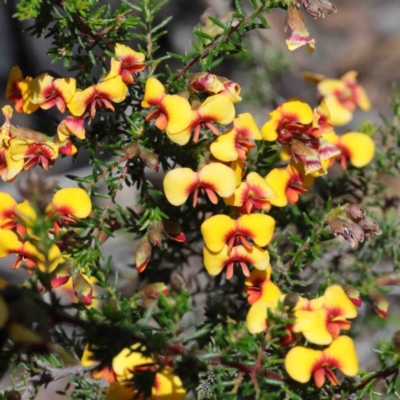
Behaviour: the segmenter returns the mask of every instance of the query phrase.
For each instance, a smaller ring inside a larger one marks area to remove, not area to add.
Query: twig
[[[174,82],[184,75],[187,70],[189,69],[199,61],[208,55],[213,49],[217,47],[220,42],[224,42],[237,31],[238,31],[240,27],[256,17],[260,13],[265,10],[266,6],[264,4],[258,8],[255,12],[248,16],[236,25],[230,28],[230,30],[225,34],[221,36],[213,42],[206,47],[202,52],[187,63],[172,80],[166,87],[167,90],[170,90],[173,82]]]
[[[399,367],[397,366],[392,366],[382,371],[380,371],[370,376],[366,379],[363,381],[357,383],[354,387],[354,389],[358,390],[362,389],[370,382],[377,379],[384,379],[392,375],[399,373]]]
[[[73,375],[83,374],[95,370],[99,365],[99,363],[95,363],[88,367],[84,367],[80,364],[69,367],[61,368],[55,368],[50,366],[39,360],[36,362],[37,366],[43,370],[43,372],[28,378],[28,384],[24,391],[22,396],[22,400],[29,400],[33,399],[37,391],[38,387]]]

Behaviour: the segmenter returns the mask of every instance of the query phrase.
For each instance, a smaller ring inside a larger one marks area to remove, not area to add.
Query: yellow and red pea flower
[[[80,188],[65,188],[57,191],[53,197],[51,202],[46,209],[46,213],[52,218],[55,214],[59,217],[57,221],[54,222],[54,229],[57,234],[63,221],[66,222],[76,223],[74,218],[81,219],[85,218],[92,212],[92,206],[90,198],[86,192],[86,191]]]
[[[299,195],[305,194],[309,188],[313,187],[314,183],[314,177],[310,175],[305,174],[304,164],[291,162],[287,167],[278,169],[276,168],[269,172],[265,179],[274,191],[277,197],[270,199],[271,204],[278,207],[283,207],[287,205],[287,203],[294,204],[299,200]]]
[[[36,111],[40,105],[34,104],[30,101],[30,95],[32,82],[33,78],[28,76],[24,79],[21,70],[17,65],[11,69],[8,80],[6,88],[6,96],[9,100],[15,104],[15,110],[20,113],[24,113],[29,114]]]
[[[340,151],[337,147],[321,137],[322,132],[330,131],[331,127],[328,110],[323,106],[319,107],[314,113],[309,105],[299,100],[293,99],[283,104],[270,113],[270,120],[265,123],[261,131],[264,139],[270,141],[276,141],[280,144],[290,146],[290,150],[291,158],[304,164],[306,174],[318,173],[321,174],[327,173],[321,162],[340,155]]]
[[[85,119],[82,115],[81,117],[68,116],[60,122],[57,128],[57,134],[60,142],[64,142],[68,140],[70,136],[74,136],[79,139],[84,140],[86,136],[85,135],[85,129],[84,127]]]
[[[117,76],[106,81],[98,83],[89,87],[84,90],[76,90],[75,94],[67,106],[72,115],[76,117],[83,116],[87,110],[92,120],[95,116],[97,108],[107,108],[114,112],[115,109],[111,102],[119,103],[126,99],[127,87],[120,76]]]
[[[250,113],[245,113],[237,116],[233,122],[233,127],[223,133],[211,144],[210,149],[213,156],[220,161],[227,162],[238,160],[245,161],[250,150],[251,149],[257,147],[251,140],[262,140],[262,135],[255,122],[254,119]]]
[[[224,245],[222,249],[218,252],[214,252],[205,246],[203,250],[203,255],[204,265],[208,273],[213,276],[217,275],[223,271],[226,267],[226,279],[231,279],[234,272],[234,267],[240,267],[245,277],[251,276],[247,264],[253,265],[256,269],[263,270],[267,269],[269,264],[270,259],[268,251],[254,245],[251,250],[242,245],[238,245],[232,248],[230,252],[229,251],[228,245]]]
[[[292,3],[288,7],[286,19],[286,26],[285,31],[289,28],[291,32],[290,37],[286,41],[287,46],[290,51],[296,50],[297,49],[304,45],[306,45],[308,53],[312,53],[315,49],[315,41],[310,35],[307,29],[306,24],[304,18],[302,14],[296,5]]]
[[[275,220],[270,216],[263,214],[259,214],[243,215],[235,220],[226,215],[220,214],[211,217],[202,223],[201,230],[205,244],[212,252],[217,252],[221,251],[225,244],[228,243],[228,252],[230,253],[233,247],[240,244],[249,250],[254,246],[245,238],[251,238],[257,246],[264,247],[271,241],[275,226]]]
[[[239,207],[239,211],[243,214],[250,214],[259,209],[268,211],[271,207],[270,199],[276,198],[276,194],[272,188],[260,175],[255,172],[251,172],[247,176],[245,181],[241,183],[239,187],[235,189],[233,195],[223,200],[227,205]]]
[[[179,206],[185,203],[191,193],[194,192],[193,201],[193,206],[196,207],[199,192],[206,194],[210,201],[214,204],[218,203],[217,193],[220,197],[226,198],[232,195],[236,187],[236,179],[235,174],[230,168],[223,164],[219,163],[212,163],[205,166],[196,172],[188,168],[177,168],[170,171],[166,174],[163,184],[166,198],[172,205]]]
[[[358,364],[358,360],[353,340],[346,336],[341,336],[335,339],[329,347],[321,351],[308,348],[301,346],[297,346],[291,349],[286,356],[285,361],[285,368],[290,377],[296,381],[302,383],[307,383],[313,376],[316,388],[320,388],[325,384],[326,376],[334,387],[340,383],[331,368],[335,368],[341,371],[345,376],[353,377],[357,375],[359,370]]]
[[[173,134],[170,132],[169,136],[171,140],[179,144],[186,144],[190,139],[192,131],[194,131],[193,142],[197,143],[199,139],[201,129],[207,129],[216,135],[220,134],[219,129],[212,123],[218,123],[222,125],[228,125],[234,120],[235,114],[235,109],[231,100],[226,96],[222,94],[218,94],[209,97],[195,109],[191,111],[191,121],[188,127],[179,132]]]
[[[262,270],[254,269],[251,271],[250,276],[245,279],[245,291],[248,295],[248,303],[251,305],[259,301],[264,301],[270,303],[272,303],[274,300],[282,295],[282,293],[278,287],[271,281],[271,265],[269,265],[266,270]]]
[[[134,51],[134,50],[127,46],[122,44],[116,43],[115,48],[115,54],[117,59],[111,57],[111,65],[110,72],[104,78],[105,82],[106,81],[113,78],[117,76],[122,76],[122,81],[126,84],[134,84],[135,82],[133,75],[140,72],[144,70],[145,66],[145,56],[143,53]]]
[[[52,245],[47,256],[41,254],[37,248],[31,243],[27,241],[22,241],[18,238],[17,234],[10,230],[0,229],[0,259],[12,254],[18,255],[12,267],[14,269],[18,268],[25,259],[28,271],[33,272],[34,267],[38,267],[41,271],[50,273],[55,270],[61,260],[61,254],[59,249],[56,245]],[[46,264],[50,261],[50,265]]]
[[[325,345],[329,344],[339,336],[341,330],[349,330],[351,326],[351,322],[347,320],[357,317],[357,309],[353,303],[346,294],[341,286],[334,285],[327,288],[321,298],[316,299],[312,310],[309,310],[300,304],[296,307],[295,314],[296,320],[293,329],[294,332],[301,332],[307,340],[314,344]],[[319,300],[322,304],[321,308],[318,307]]]
[[[323,134],[323,138],[340,149],[341,153],[336,159],[339,161],[343,169],[346,170],[348,161],[357,168],[361,168],[370,163],[374,156],[375,152],[375,143],[368,135],[357,132],[349,132],[340,136],[333,132],[331,133]],[[331,159],[332,164],[334,159]]]
[[[230,80],[224,77],[221,77],[210,73],[204,72],[199,73],[195,73],[190,75],[188,79],[188,84],[190,88],[196,92],[206,92],[211,95],[222,94],[226,95],[233,103],[241,102],[242,98],[240,96],[241,88],[237,83]]]
[[[192,110],[190,104],[187,99],[178,95],[170,95],[165,93],[165,88],[159,80],[153,77],[151,77],[146,80],[144,98],[141,105],[144,108],[156,107],[154,111],[153,111],[146,117],[146,121],[150,121],[156,119],[155,125],[160,130],[165,130],[169,138],[174,142],[181,145],[185,144],[191,139],[180,133],[190,125],[192,118]]]
[[[130,348],[125,348],[113,359],[112,368],[116,375],[116,381],[111,384],[106,395],[106,400],[131,400],[138,392],[129,381],[134,375],[138,375],[147,371],[156,371],[157,366],[151,357],[145,357],[140,353],[134,350],[139,347],[135,345]],[[164,366],[161,371],[156,372],[152,388],[152,400],[160,399],[183,400],[186,394],[186,391],[183,386],[182,382],[178,376],[174,375],[173,370],[170,366]]]
[[[317,89],[319,93],[324,99],[331,114],[334,125],[344,125],[350,122],[352,118],[357,106],[364,111],[368,111],[371,106],[369,99],[365,91],[357,82],[357,71],[349,71],[339,79],[331,79],[327,78],[320,80],[317,86]]]
[[[101,369],[95,369],[91,374],[93,378],[97,379],[104,378],[107,382],[111,383],[115,381],[116,377],[115,373],[112,368],[104,365]],[[84,367],[89,367],[99,361],[94,358],[94,353],[90,350],[94,347],[88,343],[85,347],[81,359],[81,365]]]
[[[61,113],[65,112],[67,105],[72,99],[76,91],[76,80],[72,78],[55,78],[47,73],[43,73],[33,80],[31,84],[31,89],[29,94],[29,98],[32,103],[38,105],[43,109],[47,110],[54,106],[56,106]]]

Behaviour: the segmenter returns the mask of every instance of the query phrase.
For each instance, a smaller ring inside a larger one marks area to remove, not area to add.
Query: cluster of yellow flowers
[[[117,355],[113,359],[110,367],[104,367],[93,372],[92,376],[97,379],[102,378],[106,379],[110,383],[105,400],[131,400],[138,392],[133,385],[132,380],[133,377],[140,377],[140,374],[152,372],[155,374],[152,386],[152,395],[148,399],[161,399],[182,400],[185,398],[186,392],[180,379],[177,375],[174,375],[172,366],[166,360],[161,371],[152,357],[144,357],[139,350],[143,350],[137,343],[129,348],[125,348]],[[81,362],[83,366],[90,366],[97,362],[93,353],[94,348],[87,345],[82,356]]]
[[[16,255],[16,259],[12,267],[17,269],[24,260],[29,273],[33,273],[37,267],[43,272],[52,274],[51,285],[54,289],[65,284],[72,279],[74,292],[81,299],[84,304],[92,304],[92,287],[82,274],[75,272],[71,278],[71,271],[61,253],[63,244],[53,244],[46,255],[40,247],[32,229],[37,219],[37,211],[27,199],[18,204],[8,193],[0,192],[0,259],[12,255]],[[76,218],[80,219],[85,218],[90,214],[92,207],[90,198],[84,190],[79,188],[64,188],[55,193],[52,200],[46,208],[46,215],[53,223],[52,235],[59,233],[61,229],[65,229],[67,224],[74,223]],[[38,280],[38,288],[43,291],[45,287]]]
[[[115,112],[112,102],[119,103],[125,99],[127,94],[127,84],[136,83],[132,75],[144,69],[144,54],[133,50],[127,46],[120,44],[116,44],[115,53],[119,60],[111,58],[111,67],[109,73],[101,78],[100,82],[82,90],[77,87],[75,78],[56,78],[46,72],[35,78],[28,76],[24,78],[22,72],[18,66],[12,68],[6,88],[6,97],[15,104],[15,110],[20,113],[31,114],[39,108],[46,110],[55,106],[62,114],[68,109],[70,114],[59,123],[56,136],[50,137],[27,128],[17,127],[11,125],[12,110],[8,105],[2,109],[6,118],[6,122],[1,129],[0,142],[0,173],[4,181],[12,181],[20,171],[26,170],[35,165],[39,164],[46,170],[52,165],[59,155],[73,155],[78,151],[69,137],[74,136],[81,140],[85,139],[85,123],[90,122],[95,116],[97,108],[105,108]]]

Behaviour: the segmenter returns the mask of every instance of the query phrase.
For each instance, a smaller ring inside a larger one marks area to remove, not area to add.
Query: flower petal
[[[173,205],[178,206],[184,204],[192,191],[196,188],[195,186],[198,182],[198,174],[189,168],[175,168],[174,170],[168,171],[164,179],[163,183],[165,195],[168,201]]]
[[[325,300],[324,307],[329,310],[329,309],[340,310],[340,315],[346,318],[351,319],[357,317],[357,308],[353,303],[348,297],[340,285],[334,285],[327,288],[324,294]]]
[[[370,137],[365,134],[356,132],[349,132],[340,137],[340,144],[347,149],[351,163],[356,167],[359,168],[366,166],[373,158],[375,153],[375,143]]]
[[[151,106],[159,105],[165,96],[165,90],[163,84],[157,79],[153,77],[149,77],[146,82],[145,89],[144,98],[141,104],[142,108],[148,108]]]
[[[145,357],[139,352],[133,350],[138,349],[139,345],[134,345],[130,348],[124,348],[118,355],[113,358],[112,364],[112,368],[116,374],[118,381],[122,381],[127,380],[132,378],[134,368],[146,364],[150,364],[154,362],[150,357]]]
[[[219,215],[215,215],[205,221],[201,226],[201,230],[206,246],[213,252],[217,252],[221,251],[225,244],[225,243],[229,236],[228,235],[236,230],[236,221],[226,215],[220,214]]]
[[[238,159],[238,154],[236,146],[236,139],[237,133],[235,129],[231,128],[220,135],[210,146],[210,150],[213,156],[219,160],[226,162],[233,161]]]
[[[86,191],[80,188],[65,188],[56,192],[51,203],[48,208],[54,211],[60,213],[63,215],[69,214],[77,218],[85,218],[91,213],[92,207],[91,201]]]
[[[331,120],[332,124],[338,126],[345,125],[350,122],[353,116],[353,112],[348,109],[341,104],[337,97],[333,95],[328,95],[330,96],[325,97],[325,103],[329,110],[331,116]]]
[[[231,196],[235,190],[236,186],[236,178],[235,174],[232,169],[223,164],[219,163],[210,163],[201,169],[198,173],[200,183],[203,184],[205,183],[211,186],[216,193],[221,197],[225,198]]]
[[[246,326],[248,331],[253,334],[257,334],[262,332],[268,328],[268,317],[267,313],[268,309],[273,309],[273,304],[266,301],[256,301],[250,308],[247,314],[246,319]]]
[[[352,339],[346,336],[341,336],[334,341],[328,348],[324,350],[324,354],[329,358],[334,359],[338,361],[338,367],[346,376],[353,377],[357,375],[359,371],[358,360],[354,343]]]
[[[268,184],[274,191],[277,197],[270,199],[271,204],[278,207],[282,207],[286,206],[288,202],[286,194],[286,190],[289,184],[290,180],[290,175],[287,169],[280,169],[276,168],[269,172],[265,179]]]
[[[248,215],[242,215],[237,221],[238,228],[249,233],[247,236],[251,237],[256,245],[260,247],[264,247],[271,241],[275,227],[275,220],[271,217],[267,215],[263,214],[252,214]]]
[[[210,122],[217,122],[223,125],[230,124],[233,120],[235,116],[235,109],[233,104],[229,97],[225,95],[221,94],[217,94],[209,97],[203,102],[197,111],[201,119]]]
[[[300,346],[296,346],[290,350],[286,356],[285,361],[285,367],[287,372],[291,378],[298,382],[303,383],[307,383],[311,378],[313,372],[313,368],[322,357],[322,352],[320,351],[307,348]]]
[[[149,400],[184,400],[186,393],[186,391],[180,378],[176,374],[175,376],[171,367],[165,366],[162,371],[156,374],[154,382],[152,391],[153,395]]]
[[[176,134],[188,128],[191,122],[192,118],[192,112],[190,104],[185,98],[178,95],[167,95],[162,99],[163,110],[166,115],[168,121],[166,129],[167,135],[174,141],[172,135]],[[191,138],[189,133],[189,137],[187,141]]]

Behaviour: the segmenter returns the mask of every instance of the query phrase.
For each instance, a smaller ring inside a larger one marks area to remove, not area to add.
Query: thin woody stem
[[[210,44],[199,54],[187,63],[171,81],[166,87],[167,90],[170,90],[173,82],[174,82],[183,76],[187,70],[188,70],[194,65],[204,58],[214,49],[222,42],[224,42],[230,37],[237,31],[238,31],[240,27],[256,17],[256,16],[260,14],[265,10],[266,6],[262,5],[254,12],[241,21],[236,25],[230,28],[228,32],[220,37]]]
[[[380,371],[374,374],[363,381],[357,383],[354,387],[357,390],[363,389],[369,383],[374,380],[380,379],[384,379],[392,375],[398,374],[399,372],[399,367],[397,366],[392,366],[382,371]]]

